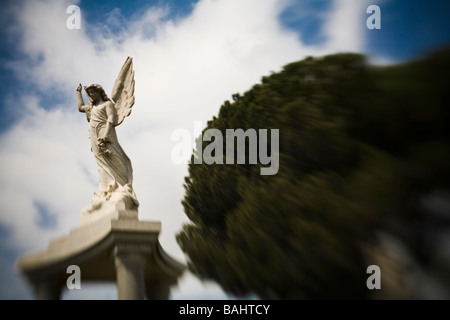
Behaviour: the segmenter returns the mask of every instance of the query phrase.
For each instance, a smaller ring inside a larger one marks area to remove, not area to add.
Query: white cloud
[[[14,233],[10,244],[23,249],[36,249],[45,245],[49,236],[54,236],[62,230],[68,231],[71,225],[78,222],[77,214],[79,210],[75,209],[84,197],[89,197],[93,186],[88,176],[95,174],[94,162],[85,155],[78,151],[80,147],[89,148],[89,141],[84,133],[77,134],[82,121],[74,114],[68,113],[61,109],[47,111],[38,106],[39,102],[36,98],[23,97],[14,103],[24,109],[22,119],[9,131],[4,134],[0,140],[0,162],[2,169],[0,173],[0,216],[1,222],[12,229]],[[49,212],[57,214],[57,222],[60,230],[50,230],[38,228],[36,224],[38,217],[38,211],[35,202],[41,203]]]
[[[323,31],[327,39],[326,46],[340,52],[362,52],[364,45],[364,41],[363,34],[366,28],[366,11],[368,0],[353,1],[343,0],[335,0],[333,3],[333,8],[328,15]]]
[[[189,16],[176,20],[170,19],[168,8],[150,8],[128,24],[118,27],[118,23],[125,21],[118,10],[111,13],[108,20],[121,33],[113,37],[109,28],[93,25],[83,19],[81,31],[66,29],[67,7],[74,1],[58,1],[42,0],[25,2],[18,14],[21,49],[30,59],[9,63],[18,75],[47,95],[57,91],[66,94],[65,104],[56,106],[50,101],[38,101],[31,92],[14,103],[24,109],[20,120],[7,132],[0,137],[0,222],[12,228],[11,245],[24,250],[43,248],[50,238],[63,235],[76,226],[80,210],[90,201],[91,193],[96,190],[97,173],[94,160],[90,152],[86,119],[76,110],[75,89],[78,84],[100,83],[109,94],[122,64],[127,56],[133,56],[136,73],[136,103],[131,114],[117,130],[120,143],[132,161],[134,172],[134,188],[141,204],[139,217],[144,220],[154,219],[162,221],[161,243],[167,252],[183,262],[184,255],[176,243],[175,235],[186,220],[181,203],[184,193],[182,185],[187,171],[186,166],[172,164],[171,152],[175,144],[171,139],[171,133],[179,127],[193,131],[194,120],[205,122],[218,113],[220,105],[235,92],[244,92],[271,71],[278,71],[284,64],[310,56],[345,50],[360,50],[363,43],[356,24],[359,19],[359,1],[338,0],[323,31],[328,35],[327,43],[318,47],[302,45],[297,34],[282,27],[277,17],[287,5],[287,1],[267,0],[200,0]],[[43,204],[52,213],[57,215],[57,229],[49,230],[36,225],[37,210],[36,201]],[[205,288],[189,275],[182,282],[174,297],[203,294]],[[221,294],[217,287],[207,290]],[[82,16],[84,2],[80,3]]]

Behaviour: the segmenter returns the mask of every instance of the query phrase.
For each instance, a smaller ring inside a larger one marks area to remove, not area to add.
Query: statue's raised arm
[[[79,111],[85,113],[89,122],[89,131],[91,143],[91,150],[96,160],[99,174],[99,189],[95,192],[90,205],[83,210],[80,219],[80,224],[108,215],[115,214],[121,210],[137,218],[137,212],[138,202],[132,186],[133,176],[131,162],[118,142],[115,127],[123,122],[124,118],[128,116],[134,103],[134,75],[132,59],[128,56],[117,78],[111,95],[112,100],[107,96],[103,88],[98,84],[92,84],[84,88],[89,99],[89,104],[85,106],[81,93],[81,83],[77,89],[77,102]]]

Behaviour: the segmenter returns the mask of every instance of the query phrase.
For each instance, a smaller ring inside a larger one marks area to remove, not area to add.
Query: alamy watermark
[[[377,265],[371,265],[367,267],[366,273],[371,274],[368,278],[366,282],[366,284],[367,288],[371,290],[376,289],[381,289],[381,270],[379,266]]]
[[[69,290],[76,289],[81,289],[81,270],[79,266],[77,265],[71,265],[67,267],[66,273],[71,274],[67,279],[66,281],[66,285]]]
[[[171,141],[178,141],[178,144],[173,147],[171,157],[173,163],[177,164],[186,163],[190,158],[194,144],[196,148],[193,164],[202,164],[203,162],[208,165],[215,164],[245,164],[248,158],[248,164],[257,164],[258,162],[264,166],[260,168],[260,175],[275,175],[279,169],[279,129],[254,129],[250,128],[245,131],[242,128],[225,130],[225,138],[219,129],[208,129],[202,134],[202,121],[194,121],[194,137],[201,136],[194,142],[190,132],[186,129],[178,129],[173,132],[171,136]],[[211,141],[203,150],[202,145],[202,141]],[[270,155],[268,151],[268,136],[270,130]],[[225,145],[225,155],[223,154]],[[248,150],[245,149],[247,144]]]
[[[71,15],[66,19],[66,25],[69,30],[77,29],[77,30],[81,29],[81,12],[80,8],[76,5],[71,5],[67,7],[66,12],[66,13]]]
[[[77,30],[81,29],[81,11],[79,6],[75,5],[71,5],[66,8],[66,13],[71,15],[66,19],[66,25],[68,29],[72,30],[77,29]],[[366,13],[371,15],[367,18],[366,23],[367,28],[371,30],[376,29],[381,29],[381,10],[379,6],[375,5],[371,5],[366,8]]]
[[[367,7],[366,13],[371,15],[367,18],[366,23],[367,28],[371,30],[376,29],[381,29],[381,10],[379,6],[375,5],[369,5],[371,6]]]

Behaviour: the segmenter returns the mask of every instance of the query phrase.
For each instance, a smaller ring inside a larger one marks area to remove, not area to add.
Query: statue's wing
[[[125,62],[115,82],[112,92],[111,97],[115,103],[115,107],[117,115],[115,121],[114,125],[116,126],[121,124],[125,118],[131,113],[131,109],[134,104],[135,100],[134,95],[134,86],[135,86],[133,65],[131,57],[128,57]]]

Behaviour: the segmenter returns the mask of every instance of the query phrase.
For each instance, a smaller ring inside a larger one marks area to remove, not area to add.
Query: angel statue
[[[99,210],[106,211],[102,207],[113,205],[121,201],[128,208],[137,209],[139,204],[132,186],[133,175],[131,162],[118,142],[115,127],[121,124],[130,113],[135,101],[134,96],[134,75],[132,59],[128,56],[115,82],[111,96],[112,100],[107,96],[103,88],[98,84],[92,84],[84,88],[90,102],[85,106],[81,92],[82,88],[80,83],[76,89],[78,110],[86,114],[89,125],[89,135],[91,143],[91,150],[97,163],[99,175],[99,189],[95,192],[90,205],[83,210],[82,215],[88,216]]]

